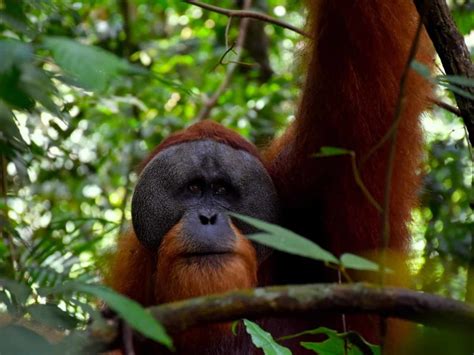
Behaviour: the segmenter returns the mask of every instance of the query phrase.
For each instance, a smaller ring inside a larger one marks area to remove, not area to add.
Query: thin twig
[[[311,37],[308,33],[292,25],[285,22],[272,17],[263,13],[255,11],[243,10],[232,10],[223,8],[193,0],[184,0],[188,3],[202,8],[207,10],[225,15],[229,17],[251,18],[262,21],[279,26],[280,27],[288,29],[301,35],[307,37]]]
[[[356,183],[362,191],[363,193],[369,201],[377,210],[380,214],[382,212],[382,208],[372,195],[365,185],[359,172],[356,161],[356,157],[355,152],[352,151],[350,154],[353,173],[354,179]]]
[[[430,101],[437,106],[458,116],[461,117],[461,111],[456,107],[442,101],[438,99],[434,98],[430,98]],[[469,135],[467,132],[467,137],[469,137]]]
[[[217,102],[220,97],[227,89],[230,83],[242,55],[246,35],[248,26],[249,19],[244,17],[240,22],[239,33],[237,40],[235,45],[236,57],[235,61],[227,65],[227,71],[224,79],[220,85],[214,93],[210,98],[206,100],[203,106],[198,114],[196,118],[199,121],[208,118],[212,110],[216,106]],[[251,4],[251,0],[246,0],[244,3],[244,9],[250,8]],[[192,1],[187,1],[192,4],[196,4]],[[226,34],[228,31],[228,27],[226,27]],[[225,42],[228,42],[227,38]],[[227,49],[226,53],[229,51]]]
[[[416,55],[422,31],[423,25],[422,15],[420,15],[414,39],[411,45],[407,60],[401,76],[399,90],[395,110],[393,123],[388,133],[387,139],[390,139],[390,144],[385,183],[382,219],[382,244],[380,270],[380,284],[382,288],[385,283],[386,259],[387,250],[389,245],[390,237],[390,208],[392,185],[392,181],[396,151],[396,144],[399,124],[401,119],[404,106],[405,90],[411,63],[414,59]],[[385,339],[387,331],[387,321],[385,317],[380,318],[381,347],[382,353],[385,346]]]
[[[8,185],[7,180],[8,176],[7,171],[7,160],[4,154],[0,154],[0,194],[3,201],[3,208],[2,212],[4,221],[0,221],[0,230],[2,237],[7,245],[8,245],[12,267],[12,270],[15,271],[18,267],[18,262],[16,258],[16,253],[12,235],[10,234],[2,224],[9,222],[8,221]]]
[[[414,39],[411,46],[405,66],[403,70],[400,82],[399,91],[395,108],[394,122],[390,130],[389,129],[390,135],[387,137],[391,140],[386,177],[384,196],[382,222],[383,226],[382,237],[382,253],[380,279],[381,286],[384,286],[385,264],[386,253],[390,239],[390,212],[391,190],[392,180],[396,150],[396,143],[398,131],[398,127],[403,113],[405,93],[406,86],[411,63],[416,55],[423,27],[423,21],[421,14],[418,22]]]
[[[122,338],[123,342],[125,355],[135,355],[135,352],[133,342],[133,332],[129,325],[125,323],[124,322],[122,334]]]
[[[466,288],[465,301],[467,302],[474,303],[474,234],[471,233],[471,242],[470,259],[467,268]],[[471,188],[474,187],[474,158],[471,143],[469,139],[469,134],[466,126],[464,126],[466,140],[467,142],[467,147],[469,154],[471,162],[470,166],[471,182]],[[470,204],[471,214],[474,210],[474,206],[472,202]]]
[[[353,151],[348,151],[345,154],[349,155],[351,162],[351,166],[354,179],[356,184],[372,206],[380,213],[382,212],[382,208],[379,203],[378,203],[365,185],[360,174],[358,167],[357,168],[356,153]],[[332,157],[329,155],[320,155],[319,153],[314,155],[314,157],[321,158]]]
[[[132,32],[130,13],[131,9],[130,5],[129,0],[119,0],[119,7],[121,12],[123,23],[123,30],[125,35],[123,41],[123,54],[126,59],[130,56],[132,48],[132,41],[131,30]]]

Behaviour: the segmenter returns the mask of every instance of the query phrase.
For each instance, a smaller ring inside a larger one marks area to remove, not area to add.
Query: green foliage
[[[0,353],[30,353],[41,354],[64,353],[82,349],[90,340],[82,331],[90,320],[101,321],[96,298],[103,299],[139,331],[170,346],[170,339],[150,315],[129,301],[103,288],[65,289],[65,285],[95,283],[119,234],[128,228],[130,192],[136,179],[135,168],[140,160],[167,135],[186,126],[195,119],[204,102],[221,84],[228,66],[219,62],[226,49],[224,34],[228,18],[181,2],[132,0],[127,31],[122,11],[115,0],[5,0],[0,2],[0,169],[6,176],[0,187],[0,313],[16,320],[37,322],[48,331],[33,330],[11,321],[0,329]],[[435,111],[432,115],[432,127],[442,121],[444,134],[429,138],[425,183],[421,206],[415,214],[413,270],[417,288],[463,299],[473,224],[470,203],[473,199],[469,151],[459,121],[445,112]],[[282,130],[293,117],[302,76],[287,65],[296,62],[295,50],[300,44],[299,35],[267,24],[268,45],[257,36],[249,37],[259,42],[260,55],[266,55],[273,74],[267,82],[264,77],[260,58],[247,49],[242,60],[252,65],[239,66],[227,90],[220,96],[211,118],[236,130],[258,145],[264,144]],[[338,268],[377,271],[379,266],[369,260],[348,254],[337,257],[293,233],[279,227],[248,219],[264,232],[249,238],[275,248],[322,261]],[[434,78],[415,61],[411,67],[430,80],[465,97],[473,97],[465,89],[474,85],[470,79],[440,75]],[[257,4],[260,9],[267,7],[273,16],[278,5],[285,9],[284,21],[303,27],[300,2],[268,0]],[[453,1],[453,14],[464,35],[472,31],[472,6]],[[54,331],[71,333],[55,348],[46,340]],[[350,151],[333,147],[322,147],[321,156],[348,155]],[[265,332],[251,328],[262,347],[272,344]],[[342,336],[326,333],[328,343],[306,346],[319,348],[340,342]],[[229,32],[229,42],[233,43],[238,33],[238,21],[234,20]],[[225,0],[219,6],[234,8],[234,1]],[[231,62],[234,58],[231,51],[222,62]],[[446,101],[451,99],[451,93],[441,93]]]
[[[280,345],[274,340],[271,334],[263,330],[260,326],[255,323],[248,320],[244,319],[244,323],[247,333],[251,336],[252,342],[257,348],[262,349],[265,355],[291,355],[291,351],[287,348]]]
[[[332,254],[315,243],[285,228],[250,217],[232,213],[231,215],[238,218],[251,225],[265,232],[253,234],[247,236],[250,240],[287,253],[300,256],[327,263],[331,263],[343,269],[352,269],[368,271],[379,271],[379,265],[362,257],[348,253],[342,254],[339,260]]]
[[[126,61],[100,48],[84,45],[64,37],[45,37],[43,41],[44,47],[50,50],[56,62],[66,73],[70,75],[74,81],[84,88],[100,92],[104,91],[111,81],[122,73],[133,72],[133,67]]]
[[[248,239],[273,248],[293,254],[325,262],[339,263],[338,262],[337,258],[329,252],[323,249],[315,243],[291,231],[276,225],[268,223],[246,216],[232,214],[232,215],[257,228],[268,233],[254,234],[248,236]]]
[[[322,327],[305,332],[303,334],[324,334],[327,338],[326,340],[319,342],[301,342],[302,347],[321,355],[329,355],[342,353],[350,355],[357,355],[368,354],[379,355],[381,354],[380,347],[368,343],[359,336],[353,333],[338,333],[333,330],[323,327]]]
[[[120,316],[127,321],[130,326],[149,338],[164,345],[170,349],[172,349],[172,340],[166,332],[166,331],[161,324],[157,322],[149,312],[136,302],[108,288],[102,286],[83,284],[75,282],[71,282],[59,288],[60,291],[69,290],[87,293],[95,296],[101,299],[113,310]]]
[[[458,28],[462,34],[467,35],[473,30],[474,26],[474,18],[473,14],[474,10],[474,5],[469,1],[452,1],[452,13]]]

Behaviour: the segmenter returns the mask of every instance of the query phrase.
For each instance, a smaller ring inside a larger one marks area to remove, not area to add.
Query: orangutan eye
[[[228,188],[223,184],[213,184],[212,188],[214,195],[226,195],[228,192]]]
[[[193,182],[188,185],[188,189],[192,194],[197,195],[201,194],[202,193],[202,189],[201,184],[197,183],[198,182]]]

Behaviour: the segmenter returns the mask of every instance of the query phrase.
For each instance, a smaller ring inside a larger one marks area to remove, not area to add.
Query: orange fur
[[[116,251],[109,265],[108,272],[105,276],[104,283],[115,290],[135,300],[145,306],[156,304],[153,294],[153,287],[155,270],[156,256],[155,254],[140,244],[134,232],[130,230],[120,238]]]
[[[183,241],[180,234],[180,225],[178,224],[165,236],[159,250],[155,288],[156,302],[163,303],[210,294],[221,293],[237,289],[250,288],[256,286],[257,261],[254,247],[234,226],[233,229],[237,238],[233,255],[220,256],[218,260],[208,260],[197,262],[193,262],[181,255]]]
[[[308,32],[318,40],[308,44],[305,59],[308,69],[296,120],[280,139],[276,140],[265,153],[264,157],[288,215],[295,219],[292,213],[299,213],[300,209],[307,208],[320,218],[322,225],[309,225],[298,219],[290,222],[291,228],[299,230],[337,255],[346,252],[359,254],[382,249],[382,219],[380,214],[370,203],[355,182],[348,157],[312,158],[312,154],[319,152],[323,145],[347,149],[355,152],[363,182],[379,204],[383,205],[389,146],[387,142],[362,165],[361,161],[389,129],[393,122],[401,77],[415,33],[419,17],[412,0],[378,0],[364,1],[342,0],[311,0],[307,2],[309,13]],[[422,140],[419,116],[428,105],[427,99],[432,89],[428,81],[411,71],[406,84],[404,106],[398,130],[394,170],[390,192],[390,247],[399,254],[407,250],[409,238],[407,226],[412,208],[416,205],[420,179],[417,173],[421,161]],[[359,331],[374,341],[379,341],[377,334],[378,323],[376,319],[359,321],[348,317],[348,327]],[[433,49],[427,35],[423,31],[416,58],[431,67],[433,59]],[[288,257],[282,256],[277,264],[289,264]],[[306,267],[294,263],[295,270]]]

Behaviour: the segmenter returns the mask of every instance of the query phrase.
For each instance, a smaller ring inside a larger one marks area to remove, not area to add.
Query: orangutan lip
[[[187,258],[201,258],[212,257],[216,257],[233,254],[231,252],[225,251],[216,251],[212,252],[199,252],[187,253],[183,255]]]

